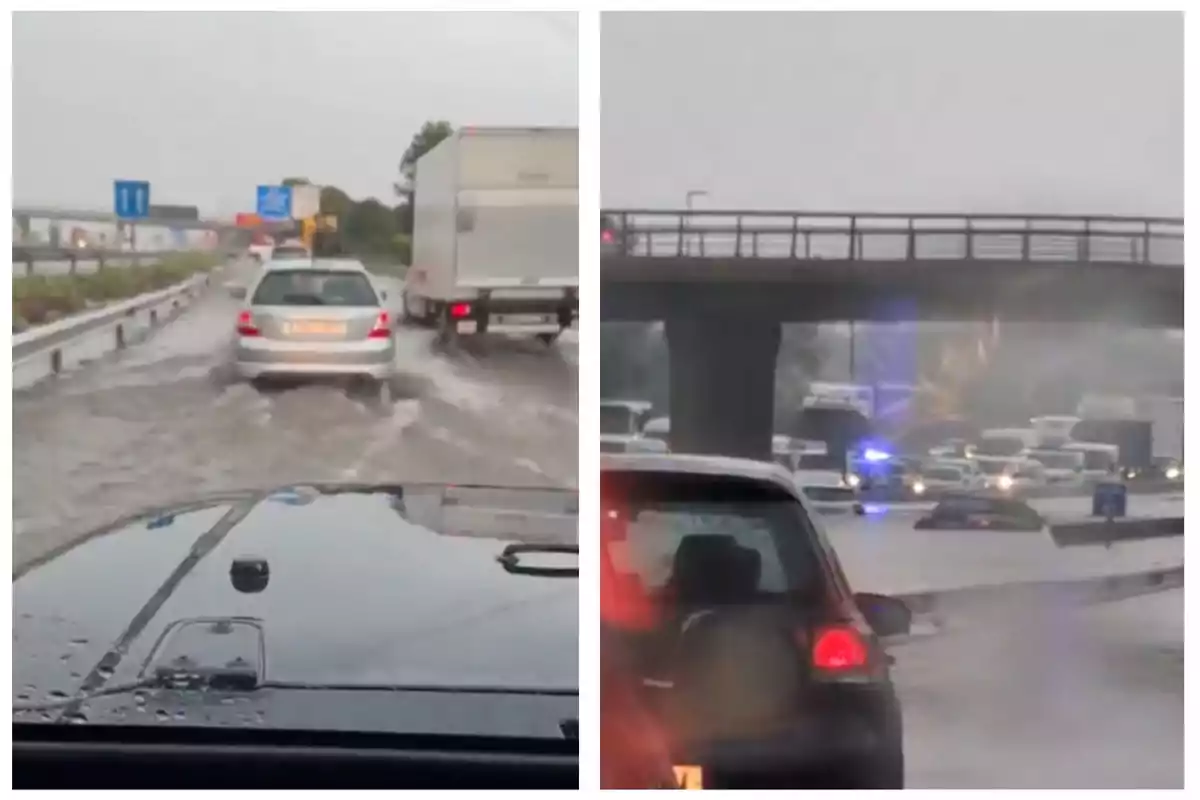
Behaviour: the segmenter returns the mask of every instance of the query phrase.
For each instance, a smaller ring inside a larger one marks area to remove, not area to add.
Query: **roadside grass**
[[[109,267],[93,273],[73,275],[40,275],[14,276],[12,283],[13,332],[19,332],[33,326],[49,323],[78,312],[110,302],[125,299],[174,285],[199,272],[207,271],[221,262],[220,256],[206,253],[183,253],[169,256],[156,263],[142,266]]]

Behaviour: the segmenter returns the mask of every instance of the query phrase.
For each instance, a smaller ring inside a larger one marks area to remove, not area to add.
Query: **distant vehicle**
[[[661,440],[655,438],[632,435],[610,434],[601,433],[600,438],[600,452],[605,453],[668,453],[667,445]]]
[[[1036,444],[1036,434],[1033,429],[1019,428],[1006,428],[983,430],[973,449],[974,457],[1006,457],[1013,458],[1022,456],[1030,448]]]
[[[460,337],[491,333],[531,335],[550,346],[574,323],[578,309],[579,268],[578,245],[578,130],[573,128],[465,128],[455,131],[417,161],[413,237],[413,264],[407,274],[402,304],[405,320],[437,329],[440,342],[449,343]]]
[[[1039,448],[1046,449],[1057,449],[1072,440],[1073,431],[1075,427],[1082,419],[1077,416],[1051,416],[1035,417],[1031,419],[1031,426],[1034,432],[1034,445]]]
[[[1014,457],[987,457],[977,456],[975,460],[985,477],[986,488],[1006,493],[1012,493],[1031,488],[1046,485],[1045,468],[1039,463],[1022,455]]]
[[[930,457],[939,459],[950,458],[956,458],[960,459],[971,458],[974,454],[974,445],[964,439],[949,439],[942,443],[929,449],[929,453]]]
[[[1026,455],[1030,459],[1043,465],[1046,484],[1070,487],[1083,485],[1084,454],[1076,450],[1035,448],[1028,451]]]
[[[927,494],[935,497],[949,491],[961,491],[982,488],[982,483],[965,465],[943,461],[934,461],[929,464],[921,471],[920,480],[924,488],[923,494]]]
[[[648,401],[636,400],[602,399],[600,403],[600,434],[626,435],[633,436],[640,435],[654,405]]]
[[[286,240],[275,247],[270,258],[275,261],[290,260],[306,260],[312,258],[312,254],[308,247],[300,240],[294,239],[292,240]]]
[[[1081,474],[1084,480],[1093,480],[1110,478],[1118,472],[1120,449],[1117,445],[1089,442],[1072,442],[1063,446],[1062,450],[1078,452],[1083,455],[1083,468]]]
[[[992,492],[971,492],[967,493],[950,493],[943,496],[933,510],[914,524],[914,529],[981,529],[1003,531],[1034,532],[1042,530],[1045,522],[1039,513],[1027,504],[1004,493]]]
[[[275,248],[275,241],[268,233],[257,231],[252,234],[252,239],[247,251],[247,255],[250,259],[259,263],[265,263],[271,259]]]
[[[901,708],[881,639],[909,632],[912,612],[896,598],[853,592],[813,508],[788,471],[772,463],[720,457],[663,455],[659,456],[601,456],[602,561],[612,564],[610,585],[634,587],[653,603],[637,636],[628,638],[631,668],[640,670],[645,701],[670,739],[676,762],[701,771],[704,788],[793,788],[898,789],[904,786],[904,750]]]
[[[365,267],[358,261],[329,259],[309,262],[269,261],[251,287],[229,286],[232,296],[248,301],[237,317],[234,367],[239,377],[256,381],[271,379],[347,379],[369,389],[372,397],[382,403],[388,399],[390,382],[395,374],[396,353],[392,321],[384,307],[385,293],[377,292]]]
[[[838,473],[830,471],[799,471],[793,473],[794,479],[804,496],[818,512],[825,516],[845,514],[865,515],[865,508],[860,499],[857,491],[848,484],[844,477]]]
[[[660,440],[669,445],[670,425],[669,417],[664,416],[652,418],[645,423],[642,430],[642,436],[649,438],[655,438]]]
[[[1134,480],[1149,475],[1153,477],[1151,470],[1154,456],[1153,427],[1151,421],[1142,419],[1101,419],[1087,418],[1077,424],[1073,431],[1073,438],[1075,442],[1109,444],[1117,446],[1119,452],[1118,469],[1127,480]]]
[[[388,785],[525,789],[578,787],[579,652],[578,494],[568,490],[413,483],[367,484],[359,482],[233,490],[151,510],[102,528],[13,573],[13,778],[18,784],[137,785],[277,788],[355,784],[346,771],[364,770]],[[115,592],[110,567],[113,563],[135,565]],[[72,639],[71,663],[61,662],[63,631]]]

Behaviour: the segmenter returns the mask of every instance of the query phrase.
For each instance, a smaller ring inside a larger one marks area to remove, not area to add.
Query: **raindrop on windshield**
[[[64,716],[64,721],[70,724],[85,724],[89,721],[85,713],[81,711],[75,711]]]
[[[67,693],[65,691],[58,689],[53,689],[48,692],[48,697],[55,699],[64,699],[68,697]]]
[[[186,717],[186,712],[183,708],[179,710],[174,713],[174,719],[179,720],[184,720]]]
[[[146,704],[147,700],[146,694],[140,691],[134,693],[133,698],[135,703],[139,708],[143,708]]]
[[[165,709],[159,709],[155,712],[155,716],[158,721],[162,721],[164,722],[170,719],[170,715]]]
[[[22,691],[16,695],[16,699],[20,701],[27,701],[31,699],[31,693],[27,691]]]
[[[97,673],[100,678],[107,680],[112,676],[114,671],[112,667],[107,665],[97,667]]]
[[[69,643],[73,646],[82,646],[88,644],[88,639],[84,638],[75,638],[71,639]]]

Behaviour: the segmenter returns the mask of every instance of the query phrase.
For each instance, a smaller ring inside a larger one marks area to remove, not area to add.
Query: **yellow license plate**
[[[703,773],[703,768],[698,766],[684,765],[675,765],[673,769],[676,781],[680,789],[689,790],[700,790],[704,789]]]
[[[289,334],[316,335],[344,335],[346,330],[345,324],[340,322],[313,320],[286,322],[283,329]]]

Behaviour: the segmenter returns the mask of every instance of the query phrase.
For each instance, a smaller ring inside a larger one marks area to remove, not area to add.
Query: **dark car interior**
[[[13,725],[13,789],[22,789],[474,789],[578,789],[578,721],[564,719],[562,739],[502,739],[479,737],[407,736],[338,732],[325,733],[238,727],[60,725],[17,723]]]

